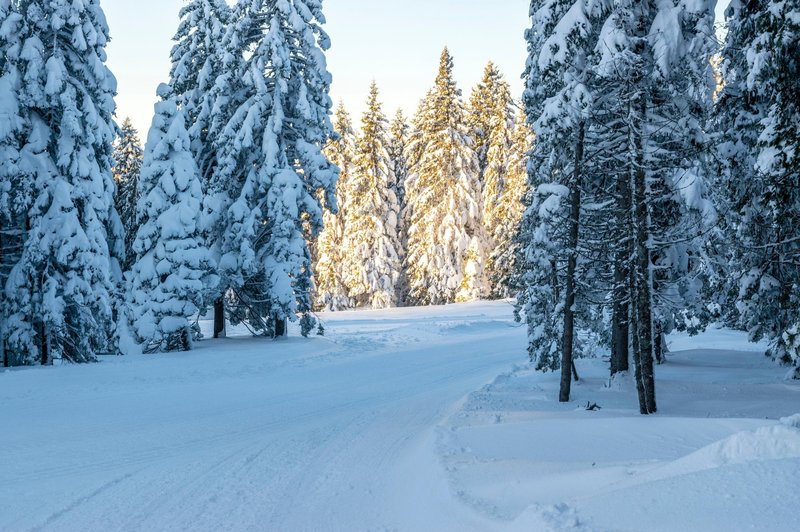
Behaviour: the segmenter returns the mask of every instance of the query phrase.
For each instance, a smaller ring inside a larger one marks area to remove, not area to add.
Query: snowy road
[[[327,337],[307,340],[296,338],[275,342],[244,338],[202,342],[194,353],[112,359],[87,367],[40,368],[0,373],[0,530],[464,530],[485,528],[491,523],[453,498],[433,449],[434,429],[466,395],[525,358],[523,329],[514,326],[508,303],[478,304],[429,309],[346,313],[326,316]]]

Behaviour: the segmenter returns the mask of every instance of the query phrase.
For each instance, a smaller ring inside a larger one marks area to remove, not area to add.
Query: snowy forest
[[[608,350],[612,376],[633,369],[643,415],[656,412],[654,366],[664,360],[665,335],[675,330],[696,333],[717,322],[770,342],[769,354],[800,378],[800,112],[800,8],[796,1],[733,1],[726,12],[724,38],[717,42],[712,1],[535,0],[531,4],[524,94],[517,98],[492,62],[466,99],[452,76],[454,59],[445,47],[435,79],[413,116],[385,116],[377,83],[365,88],[367,108],[359,120],[332,102],[325,53],[331,45],[320,0],[254,1],[192,0],[185,3],[174,39],[169,79],[157,89],[158,101],[144,147],[130,121],[115,122],[115,78],[105,64],[109,30],[99,1],[1,0],[0,5],[0,258],[2,357],[4,367],[95,361],[100,354],[188,350],[199,337],[198,318],[213,315],[215,337],[225,336],[226,326],[243,324],[255,335],[283,337],[288,322],[298,322],[302,335],[325,332],[314,312],[443,304],[509,297],[528,330],[528,357],[540,371],[561,371],[560,400],[568,401],[577,358]]]
[[[800,0],[402,0],[0,0],[0,531],[35,530],[287,530],[477,532],[627,530],[663,531],[800,530],[796,500],[800,461]]]

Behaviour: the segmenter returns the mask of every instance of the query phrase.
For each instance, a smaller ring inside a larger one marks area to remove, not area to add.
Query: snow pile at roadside
[[[574,385],[572,403],[557,403],[558,375],[536,373],[526,366],[514,368],[467,398],[460,409],[438,431],[437,449],[454,493],[467,505],[515,530],[739,530],[743,529],[800,530],[800,517],[788,500],[795,491],[800,472],[800,385],[782,380],[784,370],[769,362],[758,345],[748,344],[743,334],[718,329],[693,340],[678,336],[669,338],[673,348],[684,348],[670,355],[667,364],[657,367],[659,414],[648,417],[638,416],[635,387],[628,375],[608,385],[606,361],[578,360],[581,382]],[[585,409],[592,402],[602,407],[598,410]]]
[[[669,475],[663,475],[667,471],[661,471],[662,476],[674,476],[732,464],[737,464],[760,460],[774,460],[800,458],[800,413],[793,416],[780,419],[779,424],[762,427],[752,431],[743,431],[707,446],[683,458],[672,462],[667,469]]]

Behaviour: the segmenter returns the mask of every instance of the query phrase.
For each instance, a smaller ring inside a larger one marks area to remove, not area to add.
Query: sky
[[[331,95],[335,104],[342,100],[357,122],[363,109],[369,85],[373,78],[379,85],[386,114],[392,116],[399,106],[409,116],[415,112],[419,100],[433,84],[442,47],[448,46],[454,58],[456,79],[465,97],[479,80],[487,61],[493,61],[505,75],[515,96],[521,95],[526,49],[523,34],[528,24],[529,0],[325,0],[323,5],[332,46],[327,55],[329,69],[333,76]],[[118,81],[117,116],[119,121],[129,115],[144,140],[152,117],[156,89],[159,83],[168,81],[171,40],[177,28],[179,10],[185,0],[101,0],[110,26],[111,41],[108,47],[108,64]],[[718,16],[727,1],[721,0],[717,6]]]

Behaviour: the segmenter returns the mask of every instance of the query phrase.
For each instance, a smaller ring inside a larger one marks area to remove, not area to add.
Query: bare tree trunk
[[[629,304],[626,302],[615,301],[613,309],[612,326],[611,369],[611,375],[629,370],[629,342],[630,338],[629,329]]]
[[[0,351],[2,354],[2,359],[3,367],[5,368],[9,367],[9,363],[8,354],[6,348],[6,337],[4,312],[2,308],[0,308]],[[0,226],[0,294],[5,288],[6,277],[5,272],[6,266],[4,262],[5,258],[5,253],[3,237],[3,230]],[[2,302],[2,295],[0,295],[0,300]]]
[[[274,337],[276,338],[283,337],[287,335],[287,320],[276,315],[275,314],[274,321]]]
[[[631,172],[632,180],[632,209],[634,236],[634,285],[636,324],[634,331],[634,358],[641,414],[651,414],[656,412],[653,354],[653,343],[652,288],[651,261],[649,246],[649,215],[643,137],[643,128],[647,103],[641,87],[632,108],[632,148],[634,152],[634,167]]]
[[[223,338],[226,336],[225,321],[225,315],[224,296],[221,296],[214,301],[214,331],[213,338]]]
[[[614,275],[612,328],[611,363],[611,375],[629,370],[630,314],[631,290],[632,286],[630,269],[628,264],[631,258],[630,241],[630,235],[625,235],[623,230],[624,236],[615,254]],[[631,193],[630,184],[621,175],[617,180],[617,201],[619,202],[618,211],[621,215],[619,219],[620,224],[624,226],[630,218],[631,200]]]
[[[49,344],[46,323],[39,321],[38,325],[40,340],[40,361],[42,366],[50,364],[49,355]]]
[[[564,314],[564,326],[562,347],[561,378],[559,398],[559,402],[568,402],[570,398],[571,382],[574,363],[573,358],[575,326],[576,279],[577,259],[577,251],[579,232],[582,180],[582,162],[584,151],[585,124],[581,122],[578,127],[578,136],[576,144],[574,170],[571,184],[568,253],[569,253],[565,283]]]

